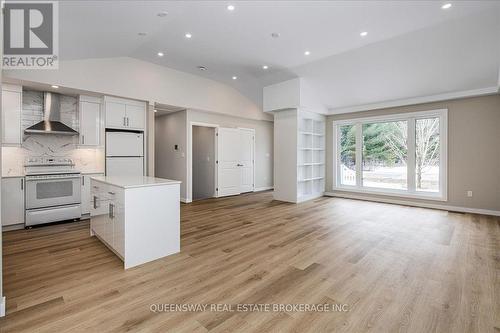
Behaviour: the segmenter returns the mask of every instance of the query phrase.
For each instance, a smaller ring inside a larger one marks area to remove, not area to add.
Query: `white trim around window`
[[[448,135],[447,131],[448,123],[447,117],[448,111],[447,109],[434,110],[408,113],[403,113],[334,121],[333,124],[334,142],[333,147],[333,159],[334,163],[333,174],[333,191],[340,191],[361,193],[383,195],[399,197],[443,201],[447,201],[447,149],[448,145],[447,140]],[[390,122],[392,121],[407,121],[408,135],[407,143],[408,147],[407,156],[407,190],[390,189],[369,187],[363,187],[362,180],[363,135],[362,130],[363,124],[378,122]],[[416,119],[435,118],[439,118],[439,150],[440,154],[439,159],[439,192],[435,192],[417,191],[415,181],[415,154],[416,150],[415,133],[415,129]],[[340,132],[339,127],[345,125],[352,125],[356,127],[356,141],[355,145],[356,149],[355,153],[356,163],[356,185],[344,185],[340,183]]]

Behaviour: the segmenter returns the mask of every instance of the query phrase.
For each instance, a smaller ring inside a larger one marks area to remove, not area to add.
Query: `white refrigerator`
[[[106,176],[140,177],[144,175],[144,136],[142,132],[130,132],[108,131],[106,134]]]

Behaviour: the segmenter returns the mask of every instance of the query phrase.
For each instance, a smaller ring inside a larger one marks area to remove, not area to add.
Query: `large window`
[[[363,157],[362,182],[365,187],[397,189],[407,189],[407,155],[408,151],[407,142],[407,121],[395,121],[391,122],[380,122],[366,123],[362,125],[363,137]]]
[[[412,197],[420,197],[439,200],[446,200],[446,152],[447,109],[421,112],[401,114],[379,117],[361,118],[334,122],[334,129],[336,141],[335,158],[336,162],[335,179],[335,189],[340,190],[375,193]]]
[[[356,126],[351,125],[338,126],[341,134],[340,168],[340,183],[344,185],[356,185],[356,158],[355,154],[356,144]]]

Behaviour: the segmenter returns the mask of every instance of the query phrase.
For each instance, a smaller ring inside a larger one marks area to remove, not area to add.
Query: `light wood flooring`
[[[181,206],[182,253],[125,271],[120,260],[95,238],[89,236],[88,221],[3,233],[4,291],[7,298],[7,316],[0,320],[0,332],[335,332],[500,332],[500,218],[333,198],[323,198],[296,205],[273,201],[270,192],[220,199],[211,199]],[[300,304],[347,304],[349,311],[319,312],[151,312],[151,304],[243,304],[247,303]]]

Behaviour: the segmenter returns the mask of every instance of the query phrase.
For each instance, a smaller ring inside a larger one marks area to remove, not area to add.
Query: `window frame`
[[[333,191],[341,191],[402,197],[442,201],[446,201],[448,189],[447,182],[447,176],[448,172],[447,168],[448,132],[448,109],[438,109],[432,110],[415,112],[391,114],[379,116],[364,117],[333,121],[333,160],[334,164],[333,169]],[[407,121],[408,127],[407,188],[406,190],[365,187],[362,186],[362,163],[363,135],[362,130],[363,124],[377,122],[390,122],[393,121]],[[415,154],[416,150],[415,127],[417,119],[435,118],[439,118],[439,138],[440,146],[439,169],[439,192],[428,192],[416,189],[415,168],[416,159]],[[356,129],[356,185],[345,185],[340,183],[340,168],[341,164],[340,157],[340,138],[341,132],[339,127],[344,125],[353,125]]]

